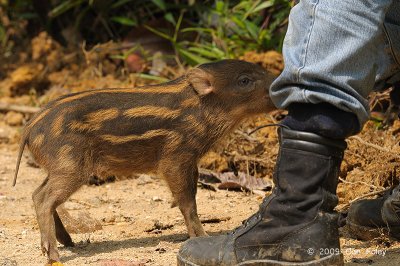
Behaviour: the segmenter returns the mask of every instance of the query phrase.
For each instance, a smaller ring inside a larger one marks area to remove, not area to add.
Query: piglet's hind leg
[[[73,247],[74,245],[74,244],[71,237],[64,226],[57,212],[57,210],[55,210],[53,216],[54,217],[56,234],[57,241],[67,247]]]
[[[60,229],[59,218],[55,211],[57,207],[68,199],[70,195],[80,187],[80,182],[75,179],[68,176],[55,176],[50,174],[46,180],[37,188],[33,194],[33,199],[40,231],[41,235],[41,245],[43,253],[47,254],[49,262],[56,262],[60,261],[58,250],[57,248],[56,223],[59,231]],[[57,216],[58,221],[54,221]],[[66,229],[65,232],[61,232],[66,234]]]

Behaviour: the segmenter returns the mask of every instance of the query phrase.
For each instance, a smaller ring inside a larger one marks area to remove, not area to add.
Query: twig
[[[340,206],[340,210],[342,210],[346,209],[353,203],[359,200],[369,197],[381,194],[382,193],[386,192],[390,190],[390,188],[386,188],[386,189],[381,190],[368,193],[358,197],[352,200],[347,203]]]
[[[358,197],[350,201],[349,204],[351,204],[358,200],[362,199],[372,196],[374,196],[388,191],[392,188],[387,188],[382,190],[381,190],[368,193]]]
[[[37,107],[18,105],[10,104],[2,102],[0,102],[0,111],[14,111],[22,113],[33,114],[39,111],[41,109]]]
[[[348,154],[352,154],[351,155],[360,159],[364,160],[366,159],[364,155],[363,157],[362,155],[355,152],[349,149],[348,148],[345,152]]]
[[[375,189],[383,189],[383,187],[378,187],[374,185],[366,183],[367,182],[359,181],[352,182],[342,179],[344,178],[339,177],[339,180],[343,182],[343,183],[355,185],[353,184],[361,184],[366,186],[371,187]]]
[[[226,221],[228,221],[232,218],[228,216],[225,217],[217,218],[218,217],[206,218],[202,218],[200,219],[201,223],[218,223]]]
[[[257,139],[252,137],[245,133],[239,130],[235,130],[235,133],[241,136],[245,139],[250,142],[258,142],[258,140]]]
[[[272,121],[272,124],[278,124],[278,122],[273,115],[272,111],[271,113],[268,114],[268,118]]]
[[[352,136],[348,138],[350,139],[354,139],[367,146],[377,149],[377,150],[391,154],[399,158],[400,158],[400,157],[397,153],[393,152],[392,151],[375,144],[365,141],[358,136]]]

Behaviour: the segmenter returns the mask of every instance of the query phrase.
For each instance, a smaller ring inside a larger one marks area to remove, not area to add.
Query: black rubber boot
[[[338,202],[336,191],[338,174],[346,145],[345,141],[328,139],[315,134],[279,128],[280,148],[274,175],[275,188],[272,194],[263,201],[258,212],[243,223],[243,225],[226,235],[190,239],[183,244],[178,254],[178,265],[200,265],[204,266],[223,265],[343,265],[343,259],[340,250],[338,230],[338,216],[334,209]]]
[[[350,206],[346,223],[351,234],[356,238],[363,240],[370,240],[377,237],[384,236],[390,236],[400,241],[400,186],[397,186],[396,188],[386,193],[382,197],[375,199],[369,199],[357,201]]]

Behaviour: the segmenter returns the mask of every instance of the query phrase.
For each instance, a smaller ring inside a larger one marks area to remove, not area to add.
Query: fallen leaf
[[[236,176],[234,172],[216,173],[206,169],[200,169],[199,174],[199,184],[204,188],[209,189],[215,191],[215,187],[211,184],[219,184],[217,188],[223,190],[244,191],[270,191],[273,185],[271,181],[260,178],[247,174],[243,172],[238,172]]]

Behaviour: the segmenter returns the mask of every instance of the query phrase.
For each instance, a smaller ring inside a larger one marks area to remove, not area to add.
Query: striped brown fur
[[[137,107],[125,110],[123,113],[124,116],[132,118],[139,117],[149,116],[153,116],[162,119],[172,119],[176,118],[181,114],[181,110],[173,110],[165,107],[149,106],[143,106],[141,107]]]
[[[127,135],[123,136],[111,135],[100,135],[99,137],[103,140],[112,144],[121,144],[129,142],[145,140],[150,140],[154,139],[158,137],[167,137],[170,133],[171,135],[171,131],[161,129],[157,129],[155,130],[150,130],[140,135]]]
[[[72,245],[72,240],[59,219],[54,219],[56,207],[63,202],[93,175],[100,176],[152,172],[164,177],[172,193],[173,199],[182,212],[190,236],[206,235],[198,218],[195,199],[197,178],[197,164],[201,157],[219,140],[247,117],[272,110],[273,106],[268,97],[267,91],[274,78],[259,66],[238,60],[225,60],[203,65],[188,72],[185,76],[170,82],[146,87],[122,89],[101,89],[66,95],[48,104],[27,123],[23,134],[14,181],[15,183],[24,146],[27,145],[36,161],[47,171],[48,176],[41,186],[32,194],[42,237],[42,247],[51,261],[60,261],[55,240],[66,245]],[[57,234],[51,230],[54,223]]]

